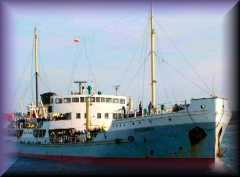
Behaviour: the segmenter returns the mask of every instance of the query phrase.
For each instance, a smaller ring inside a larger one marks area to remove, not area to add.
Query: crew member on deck
[[[126,110],[125,106],[122,107],[124,118],[126,118]]]
[[[142,116],[142,104],[140,100],[139,107],[139,115]]]
[[[152,102],[151,104],[151,100],[148,106],[148,110],[149,116],[151,114],[153,107]]]

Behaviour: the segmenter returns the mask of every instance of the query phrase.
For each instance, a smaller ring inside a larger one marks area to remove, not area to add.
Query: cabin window
[[[100,119],[101,117],[101,113],[97,113],[97,118]]]
[[[113,113],[113,118],[116,119],[117,117],[117,113]]]
[[[56,104],[58,104],[62,103],[62,98],[56,98],[55,101]]]
[[[85,98],[84,97],[80,97],[80,102],[84,102],[85,100]]]
[[[101,102],[105,102],[105,98],[103,96],[101,99]]]
[[[70,120],[71,118],[71,112],[69,113],[64,113],[63,116],[65,120]]]
[[[100,97],[96,97],[96,102],[100,102]]]
[[[113,102],[112,101],[112,98],[106,98],[106,102],[109,103]]]
[[[52,106],[48,106],[48,108],[47,109],[49,113],[52,113]]]
[[[79,102],[79,97],[73,97],[72,100],[72,102]]]
[[[108,119],[109,117],[109,113],[105,113],[105,118]]]
[[[64,98],[64,103],[71,103],[71,98]]]
[[[46,133],[46,130],[44,129],[34,129],[33,132],[33,136],[36,137],[44,137]]]
[[[118,118],[122,118],[122,114],[120,113],[117,114]]]
[[[113,98],[113,103],[119,103],[119,99],[115,98],[114,100]]]
[[[91,102],[95,102],[95,97],[91,97]]]
[[[79,119],[81,118],[81,114],[80,113],[76,113],[76,118]]]
[[[125,99],[120,99],[120,103],[123,104],[125,104]]]

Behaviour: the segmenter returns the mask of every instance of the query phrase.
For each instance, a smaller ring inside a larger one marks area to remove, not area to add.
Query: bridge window
[[[95,102],[95,97],[91,97],[91,102]]]
[[[53,98],[50,99],[50,104],[53,104]]]
[[[72,100],[72,102],[79,102],[79,97],[73,97]]]
[[[100,102],[100,97],[96,97],[96,102]]]
[[[97,118],[100,119],[101,117],[101,113],[97,113]]]
[[[56,104],[58,104],[62,103],[62,98],[56,98],[55,101]]]
[[[109,113],[105,113],[105,118],[108,119],[109,117]]]
[[[122,118],[122,114],[120,113],[118,113],[118,118]]]
[[[85,101],[85,97],[80,97],[80,102],[84,102]]]
[[[76,113],[76,118],[79,119],[81,118],[81,114],[80,113]]]
[[[108,103],[112,103],[112,98],[106,98],[106,102]]]
[[[125,99],[120,99],[120,103],[123,104],[125,104]]]
[[[117,113],[113,113],[113,118],[116,119],[117,119]]]
[[[64,98],[64,103],[70,103],[71,102],[71,98]]]
[[[113,103],[119,103],[119,99],[115,98],[114,100],[113,98]]]
[[[101,102],[105,102],[105,98],[103,97],[101,97]]]

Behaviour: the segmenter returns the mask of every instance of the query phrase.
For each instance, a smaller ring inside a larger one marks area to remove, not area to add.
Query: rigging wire
[[[85,55],[85,57],[87,61],[88,67],[88,71],[89,79],[91,74],[93,81],[96,88],[98,88],[97,85],[98,87],[96,79],[95,74],[93,71],[93,66],[92,68],[91,60],[88,55],[87,49],[87,45],[86,41],[82,42],[85,43],[83,45],[85,49],[85,53],[84,51]]]
[[[130,70],[131,68],[132,70],[131,66],[133,62],[134,61],[138,58],[137,56],[138,52],[136,49],[134,57],[131,57],[127,65],[126,66],[126,67],[123,72],[123,74],[121,78],[119,84],[120,82],[120,86],[122,84],[123,80],[125,80],[126,77]],[[141,51],[143,51],[144,45],[146,38],[147,37],[143,34],[146,34],[146,31],[144,30],[141,36],[145,36],[142,38],[143,37],[139,38],[144,40],[142,40],[142,45],[140,51]],[[143,52],[142,52],[142,56],[143,56]]]
[[[39,79],[42,75],[44,78],[44,81],[42,78],[42,83],[43,83],[48,87],[46,88],[50,91],[52,87],[51,86],[49,78],[47,73],[44,67],[43,66],[45,65],[42,64],[41,66],[43,67],[39,68],[39,73],[41,73],[43,74],[39,75],[41,74],[38,74]],[[40,71],[41,69],[41,72]]]
[[[145,91],[144,93],[145,87],[145,82],[144,84],[145,79],[145,75],[146,71],[145,73],[146,67],[145,63],[143,69],[143,73],[142,86],[142,95],[141,99],[143,106],[144,104],[144,99],[145,93],[144,95]]]
[[[20,98],[15,100],[20,100],[20,101],[16,101],[15,104],[14,108],[15,107],[17,107],[19,103],[19,107],[20,105],[21,107],[20,102],[22,99],[23,103],[27,97],[26,96],[29,89],[29,87],[30,89],[32,84],[33,86],[33,81],[34,75],[31,75],[33,76],[29,79],[31,79],[29,83],[28,81],[28,85],[27,83],[25,87],[23,90],[23,92],[21,96],[18,97]]]
[[[136,50],[133,57],[131,57],[123,72],[122,76],[119,82],[117,82],[121,84],[119,85],[122,85],[123,81],[126,81],[126,78],[129,78],[127,77],[126,77],[130,70],[131,69],[132,69],[131,65],[132,65],[134,61],[139,57],[137,57],[138,51],[139,50]],[[140,41],[142,39],[143,39],[142,42],[140,50],[141,54],[139,58],[144,58],[144,53],[143,51],[145,50],[143,50],[145,46],[147,41],[146,38],[147,38],[146,35],[146,30],[145,29],[141,35]],[[147,24],[144,25],[147,26]],[[148,28],[143,28],[146,29]],[[142,97],[143,99],[143,96]]]
[[[131,17],[130,15],[128,15],[124,17],[119,18],[116,22],[116,20],[114,21],[112,21],[107,25],[104,25],[103,28],[108,27],[110,27],[111,30],[111,27],[116,28],[116,25],[114,24],[119,24],[123,22],[127,23],[126,22],[126,18],[128,21],[129,22],[136,22],[136,20],[139,20],[139,16],[137,16],[133,17],[131,13]],[[108,25],[110,24],[111,24],[113,25]],[[113,31],[115,31],[114,29]]]
[[[79,45],[74,45],[77,47],[74,47],[74,53],[73,51],[74,55],[74,59],[71,70],[72,71],[70,75],[69,84],[68,83],[69,87],[68,86],[69,90],[68,93],[72,92],[71,91],[72,82],[74,79],[74,77],[76,69],[73,68],[78,68],[78,63],[79,63],[77,59],[79,58],[77,57],[82,58],[80,57],[81,55],[80,56],[81,53],[78,54],[78,50],[77,50]]]
[[[39,79],[39,81],[41,81],[44,86],[50,91],[51,90],[49,86],[45,83],[40,75],[38,75]]]
[[[187,58],[183,52],[181,52],[175,43],[167,32],[163,27],[162,25],[157,22],[158,25],[160,25],[158,26],[162,28],[162,31],[164,31],[166,35],[169,39],[177,52],[182,56],[184,60],[183,61],[189,65],[195,75],[201,80],[204,85],[208,90],[208,95],[209,93],[209,91],[210,89],[206,82],[202,79],[200,75],[194,67],[187,59]]]
[[[127,84],[128,88],[126,88],[123,93],[125,94],[127,90],[128,89],[129,91],[131,87],[132,89],[133,84],[132,84],[134,80],[135,82],[136,78],[135,80],[136,77],[143,65],[145,65],[146,62],[148,58],[148,54],[147,57],[145,57],[143,62],[139,64],[138,68],[137,69],[137,70],[133,76],[132,78],[131,76],[130,82],[132,82],[131,84],[129,83]]]
[[[166,60],[162,59],[162,63],[164,63],[171,67],[171,68],[186,80],[188,80],[186,76],[179,70],[168,62]],[[191,83],[204,92],[208,94],[209,93],[208,90],[207,90],[203,88],[199,85],[196,83],[189,79],[189,81],[191,81]]]
[[[169,95],[167,91],[166,86],[168,87],[165,81],[167,81],[165,79],[161,79],[161,75],[162,76],[160,73],[162,70],[160,66],[160,63],[162,62],[158,62],[159,64],[159,71],[158,69],[159,74],[158,72],[159,77],[158,78],[159,82],[157,83],[160,83],[161,87],[158,87],[161,89],[162,87],[163,93],[164,96],[165,94],[166,100],[170,100],[169,101],[172,105],[172,101],[170,99]],[[158,100],[160,100],[160,97],[158,97]],[[160,96],[159,93],[158,96]]]
[[[34,37],[32,40],[32,46],[31,53],[28,55],[31,57],[29,57],[31,60],[31,62],[27,61],[29,60],[27,56],[26,61],[27,62],[23,65],[24,67],[23,74],[22,74],[24,77],[27,72],[30,72],[28,76],[30,76],[29,78],[30,82],[28,83],[29,85],[25,84],[27,85],[27,88],[23,89],[24,96],[26,93],[25,94],[26,90],[30,85],[31,83],[32,88],[31,90],[32,94],[31,96],[31,100],[33,100],[33,86],[32,82],[33,82],[32,80],[34,75],[32,75],[33,71],[33,67],[34,51]],[[17,97],[18,90],[19,88],[20,90],[21,86],[19,87],[20,84],[17,84],[16,88],[17,87],[15,90],[16,90],[14,98]],[[18,101],[15,102],[14,110],[15,108],[16,110],[19,103]],[[20,101],[21,95],[20,93],[19,93],[20,95],[18,96],[19,98]],[[27,69],[29,66],[30,64],[30,66],[29,70]],[[19,99],[16,99],[17,101]],[[29,65],[28,64],[29,62]]]
[[[143,71],[142,87],[142,99],[141,97],[142,105],[146,104],[145,103],[144,99],[145,101],[145,88],[146,90],[145,86],[147,85],[145,80],[146,72],[146,65],[148,64],[144,64]],[[148,26],[148,22],[146,25],[147,27],[146,27],[147,33],[146,31],[145,45],[146,43],[145,53],[148,53],[148,46],[147,48],[148,44],[147,36],[149,32],[148,30],[150,29],[147,28]],[[144,55],[144,52],[142,49],[142,59]]]
[[[24,66],[23,70],[22,71],[20,75],[19,73],[20,78],[22,75],[23,79],[19,79],[15,78],[20,82],[14,86],[16,87],[12,90],[14,90],[13,98],[19,97],[19,90],[21,90],[23,86],[24,85],[19,84],[24,80],[25,80],[26,73],[29,72],[29,68],[30,68],[29,66],[30,64],[28,60],[28,57],[26,57],[26,61],[25,61],[23,66]],[[31,55],[30,53],[29,58],[31,58],[32,53]],[[14,99],[15,101],[18,99]],[[29,76],[28,74],[27,76]],[[14,108],[16,108],[15,106]]]

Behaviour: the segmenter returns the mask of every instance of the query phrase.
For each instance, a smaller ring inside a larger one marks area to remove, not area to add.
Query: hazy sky
[[[144,106],[148,103],[150,91],[149,68],[150,61],[148,56],[149,34],[149,3],[131,3],[127,2],[109,3],[104,2],[94,3],[67,3],[61,4],[17,3],[5,1],[4,5],[6,12],[8,35],[6,39],[9,51],[9,60],[12,64],[12,73],[11,77],[13,81],[12,94],[16,103],[11,107],[22,112],[34,96],[33,32],[35,25],[38,29],[40,38],[39,58],[40,66],[40,92],[51,91],[61,94],[66,94],[77,87],[72,84],[72,80],[88,80],[97,89],[106,94],[115,94],[114,85],[120,84],[119,95],[133,96],[136,102],[143,100]],[[213,3],[174,3],[161,2],[153,3],[154,9],[155,26],[158,37],[158,57],[157,61],[158,93],[158,103],[173,102],[186,99],[210,96],[214,87],[215,93],[219,96],[228,97],[224,84],[227,80],[225,76],[225,68],[228,60],[224,54],[224,18],[236,1]],[[76,45],[72,42],[75,37],[80,37],[80,44]]]

